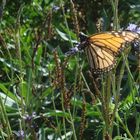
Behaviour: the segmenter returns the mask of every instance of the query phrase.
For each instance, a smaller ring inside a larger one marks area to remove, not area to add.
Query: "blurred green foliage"
[[[95,102],[88,92],[83,98],[83,92],[87,92],[86,82],[94,94],[95,90],[87,72],[89,67],[84,53],[78,54],[74,57],[70,58],[66,61],[68,65],[66,67],[62,67],[65,59],[64,53],[68,51],[79,39],[78,37],[74,13],[77,17],[79,30],[87,34],[92,34],[98,32],[96,26],[98,19],[103,18],[103,31],[109,31],[113,29],[112,23],[114,19],[113,6],[110,2],[115,2],[115,0],[75,0],[71,1],[65,0],[41,0],[43,1],[35,0],[11,0],[6,1],[2,1],[0,8],[0,65],[0,95],[1,99],[0,110],[3,114],[0,118],[0,139],[51,139],[63,139],[67,133],[67,139],[76,139],[74,136],[74,129],[78,140],[79,138],[82,116],[82,111],[86,109],[85,118],[85,126],[83,135],[83,139],[88,140],[98,139],[97,140],[103,139],[105,127],[104,116],[101,103],[97,98]],[[117,140],[120,139],[140,139],[140,134],[139,123],[140,117],[140,106],[139,91],[140,89],[138,81],[139,75],[137,67],[138,63],[138,58],[132,50],[129,54],[127,63],[129,63],[131,73],[130,74],[126,68],[124,73],[120,90],[120,99],[116,117],[113,123],[114,125],[114,129],[112,137]],[[120,0],[118,6],[118,22],[120,29],[125,29],[128,25],[130,23],[140,24],[140,0]],[[65,85],[73,94],[71,101],[71,105],[70,112],[64,109],[63,103],[62,88],[54,88],[54,84],[56,73],[56,61],[54,57],[54,49],[56,49],[59,57],[60,67],[65,69]],[[111,91],[110,106],[110,110],[112,111],[114,107],[114,97]],[[120,60],[117,71],[119,71],[123,62],[124,61]],[[100,87],[102,90],[102,85],[106,86],[105,80]],[[86,102],[85,109],[83,101],[85,97]],[[76,13],[72,10],[74,5]],[[5,128],[5,123],[9,127]],[[83,74],[81,77],[81,70]]]

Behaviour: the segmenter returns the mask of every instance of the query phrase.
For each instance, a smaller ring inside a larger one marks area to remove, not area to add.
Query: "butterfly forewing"
[[[112,31],[112,34],[116,36],[117,37],[122,38],[124,41],[124,43],[128,42],[132,42],[134,40],[139,38],[139,35],[138,34],[134,32],[126,31],[118,32]]]
[[[128,31],[117,32],[113,31],[112,32],[108,32],[96,34],[88,37],[87,36],[86,40],[83,40],[85,47],[86,45],[85,49],[90,66],[95,73],[105,72],[110,70],[114,67],[116,60],[115,62],[116,54],[117,56],[120,52],[125,46],[124,44],[127,42],[131,42],[140,37],[137,35],[139,34]]]

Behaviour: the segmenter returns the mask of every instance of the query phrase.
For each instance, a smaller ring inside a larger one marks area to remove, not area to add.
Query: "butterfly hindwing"
[[[92,70],[94,71],[92,72],[96,72],[99,73],[104,71],[105,72],[110,70],[114,66],[116,61],[115,62],[115,58],[113,54],[109,49],[107,53],[107,50],[102,49],[99,47],[93,44],[89,47],[85,48],[86,53],[87,55],[88,61]]]

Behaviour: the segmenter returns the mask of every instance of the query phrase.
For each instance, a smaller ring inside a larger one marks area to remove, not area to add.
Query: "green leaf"
[[[57,33],[61,36],[60,37],[66,41],[70,40],[67,35],[68,34],[66,34],[62,32],[58,29],[56,28]]]
[[[10,103],[11,102],[16,102],[16,100],[19,104],[20,102],[19,98],[18,98],[13,94],[15,93],[10,92],[9,89],[8,89],[2,84],[0,84],[0,88],[2,92],[3,91],[4,92],[0,94],[1,97],[5,98],[10,97],[8,99],[10,100],[11,99]],[[4,97],[4,95],[5,95],[5,96]]]

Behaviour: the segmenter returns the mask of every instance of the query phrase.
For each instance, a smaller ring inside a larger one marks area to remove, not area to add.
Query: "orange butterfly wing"
[[[116,57],[114,56],[118,55],[125,46],[126,41],[127,42],[131,42],[140,37],[137,35],[139,34],[128,31],[117,32],[113,31],[112,32],[108,32],[96,34],[88,37],[87,38],[85,42],[86,46],[85,49],[90,66],[92,69],[94,73],[98,73],[105,72],[111,70],[114,66],[116,61],[115,60]]]

